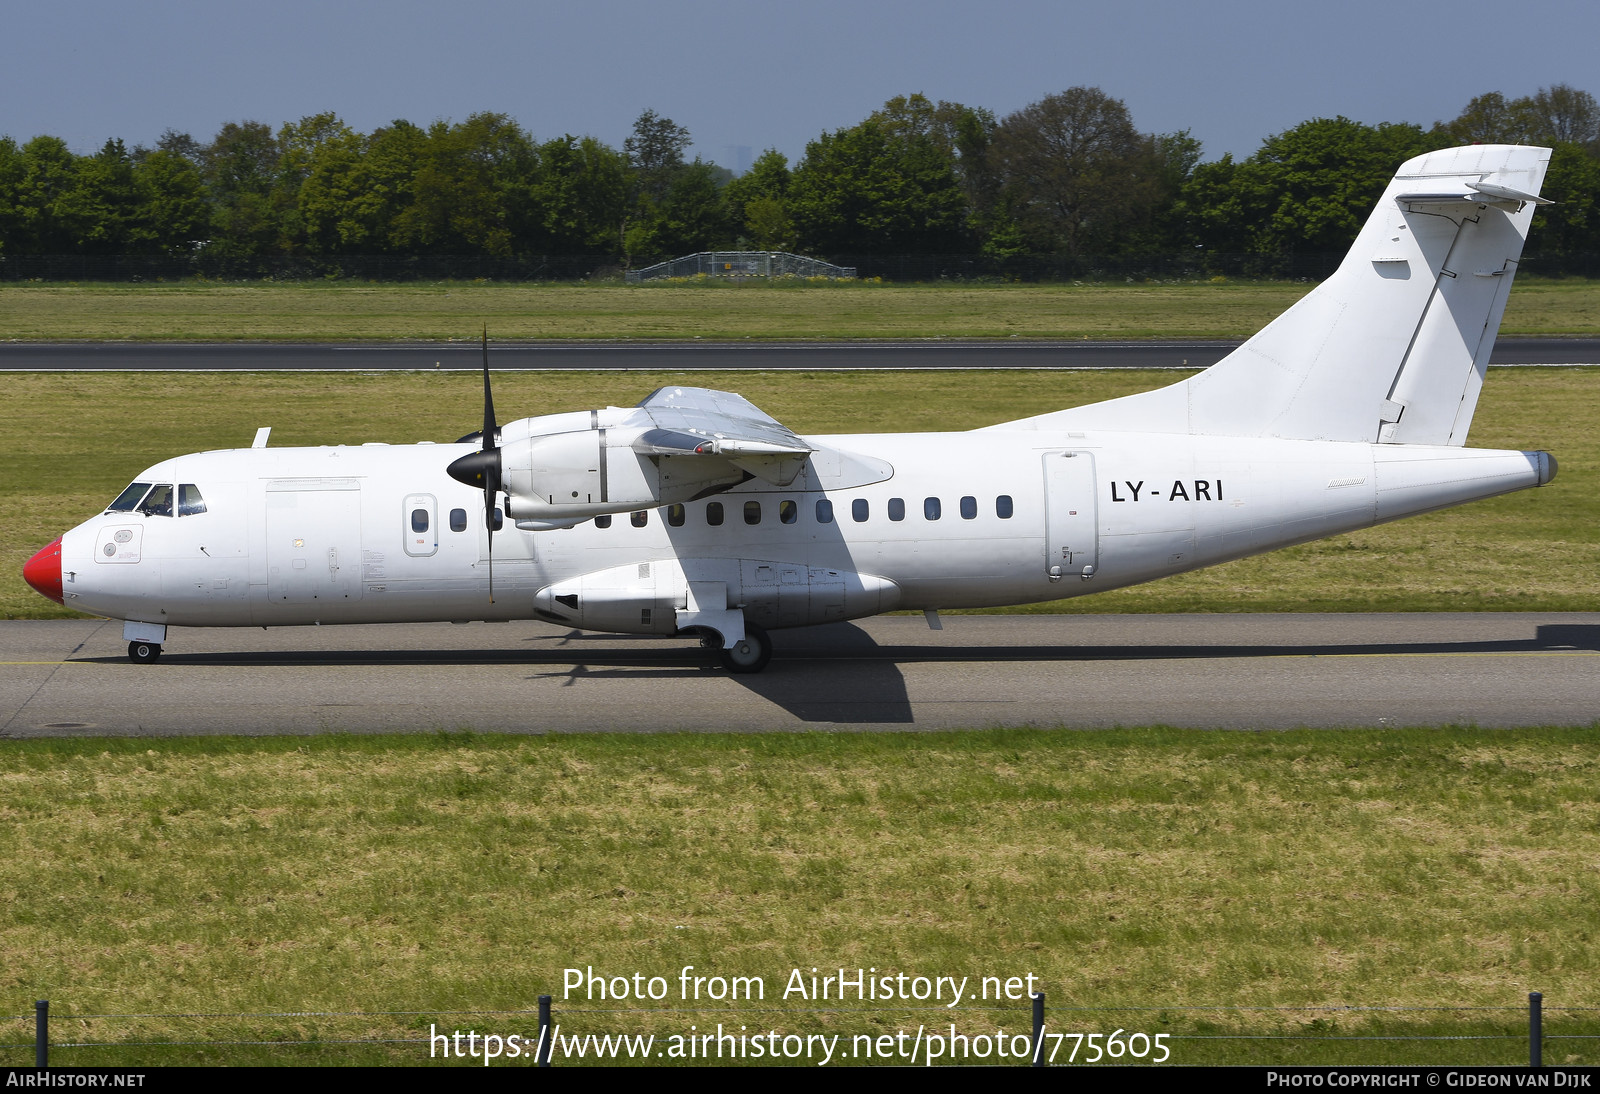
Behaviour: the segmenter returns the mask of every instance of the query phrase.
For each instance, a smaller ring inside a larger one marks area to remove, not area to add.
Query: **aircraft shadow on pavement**
[[[826,630],[819,648],[826,651],[826,661],[786,657],[785,646],[804,632],[780,632],[775,638],[775,656],[766,670],[758,674],[731,674],[728,678],[754,695],[783,709],[804,722],[911,724],[914,720],[904,676],[894,659],[877,655],[880,647],[864,630],[852,624],[838,624],[810,630]],[[564,686],[609,678],[635,680],[654,678],[682,679],[685,670],[669,668],[642,671],[610,661],[585,660],[566,670],[537,673],[533,678],[565,677]],[[684,655],[698,659],[702,670],[723,674],[710,651],[694,649],[673,651],[680,662]],[[809,645],[805,637],[798,638],[798,645]]]

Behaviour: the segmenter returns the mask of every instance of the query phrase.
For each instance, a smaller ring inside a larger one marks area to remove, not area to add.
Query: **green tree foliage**
[[[1552,198],[1556,204],[1542,206],[1535,216],[1528,238],[1528,253],[1544,256],[1565,256],[1600,253],[1600,158],[1588,153],[1582,145],[1570,142],[1554,143],[1551,162],[1542,190],[1543,195]]]
[[[643,199],[653,205],[664,200],[676,176],[686,165],[684,155],[692,140],[688,129],[646,108],[634,122],[632,133],[624,142],[624,148]]]
[[[441,121],[430,126],[414,182],[414,201],[396,217],[393,238],[401,248],[418,253],[453,254],[485,254],[503,258],[520,252],[532,233],[535,215],[532,205],[531,181],[537,157],[530,137],[511,119],[504,114],[478,113],[453,126]]]
[[[567,135],[538,146],[538,168],[533,189],[533,203],[539,212],[538,251],[558,255],[614,253],[620,248],[621,233],[629,212],[629,165],[626,156],[591,137],[577,138]]]
[[[248,121],[241,123],[226,122],[211,143],[201,149],[199,155],[212,206],[212,222],[216,234],[210,247],[226,255],[257,255],[283,251],[273,195],[279,160],[278,142],[270,127],[261,122]]]
[[[359,159],[364,139],[348,127],[332,111],[304,117],[281,127],[277,139],[279,153],[271,202],[286,250],[307,250],[307,230],[303,217],[301,196],[303,188],[313,172],[314,166],[332,156]]]
[[[1196,243],[1212,251],[1281,254],[1342,251],[1350,245],[1397,167],[1407,159],[1450,143],[1448,138],[1407,123],[1362,124],[1342,117],[1313,119],[1267,139],[1256,154],[1239,164],[1225,156],[1220,162],[1196,166],[1183,192],[1183,210]]]
[[[414,167],[407,163],[400,181],[378,178],[380,163],[372,147],[384,130],[368,138],[346,129],[306,150],[297,171],[296,206],[299,234],[306,249],[314,253],[382,253],[388,250],[387,226],[400,210],[384,199],[397,188],[409,193]],[[420,131],[404,122],[394,123],[421,137]],[[414,150],[420,149],[420,138]]]
[[[697,159],[678,172],[658,207],[655,222],[654,251],[665,254],[684,254],[704,250],[729,248],[734,244],[734,233],[719,185],[719,168]]]
[[[956,176],[952,154],[935,133],[889,115],[871,117],[856,126],[823,135],[808,144],[804,159],[793,171],[787,202],[801,245],[825,253],[955,253],[971,245],[966,230],[967,203]]]
[[[141,205],[141,227],[146,248],[141,252],[177,255],[191,252],[211,237],[211,208],[200,169],[194,159],[170,148],[158,148],[153,151],[135,153],[134,175]]]
[[[1002,120],[993,136],[992,157],[1000,178],[1001,197],[1031,250],[1075,254],[1121,250],[1130,232],[1149,229],[1159,206],[1166,198],[1164,166],[1154,139],[1138,132],[1124,104],[1096,87],[1074,87],[1028,106]]]
[[[11,137],[0,137],[0,257],[9,250],[15,251],[22,245],[21,228],[23,209],[19,202],[22,181],[27,171],[20,150]]]
[[[1450,143],[1498,143],[1539,145],[1572,144],[1582,146],[1591,154],[1600,155],[1600,105],[1591,93],[1563,84],[1540,89],[1533,95],[1509,100],[1500,92],[1491,92],[1472,98],[1459,116],[1448,123],[1435,123],[1434,129],[1448,136]]]
[[[120,138],[106,141],[99,153],[78,160],[74,174],[74,184],[58,203],[57,208],[67,230],[74,239],[73,254],[134,254],[147,253],[150,236],[144,221],[145,207],[135,178],[134,163]]]
[[[1009,223],[1004,215],[996,216],[1000,182],[998,171],[990,154],[998,124],[992,111],[943,100],[935,103],[920,93],[892,98],[868,118],[882,124],[891,139],[904,142],[926,141],[948,163],[967,204],[967,233],[978,239]]]
[[[1473,97],[1458,117],[1449,123],[1435,123],[1434,128],[1447,134],[1452,143],[1511,144],[1525,139],[1525,118],[1522,112],[1507,101],[1503,94],[1497,91]]]
[[[14,201],[16,212],[15,245],[5,248],[17,253],[32,254],[71,254],[78,240],[68,213],[70,196],[76,185],[77,162],[63,140],[49,136],[39,136],[28,141],[20,150]]]
[[[1529,232],[1528,253],[1544,256],[1567,256],[1600,252],[1600,105],[1591,93],[1560,83],[1525,97],[1508,100],[1498,91],[1474,97],[1453,121],[1435,124],[1434,131],[1448,138],[1449,142],[1510,143],[1551,146],[1552,158],[1542,191],[1557,204],[1541,207]]]
[[[728,183],[723,192],[729,224],[742,231],[747,242],[761,250],[789,250],[795,246],[793,221],[786,210],[791,175],[786,156],[774,149],[767,149],[758,157],[746,173]]]
[[[1188,133],[1140,134],[1123,104],[1096,88],[1069,88],[998,121],[990,111],[913,94],[892,98],[858,125],[820,135],[796,166],[769,148],[740,179],[713,163],[686,160],[689,130],[651,110],[641,113],[621,151],[571,134],[538,144],[506,114],[483,113],[422,129],[404,120],[362,135],[327,111],[273,129],[259,122],[227,123],[208,144],[169,129],[150,150],[110,140],[91,155],[75,156],[58,137],[38,136],[24,144],[0,135],[0,254],[84,254],[359,255],[662,255],[733,246],[805,250],[831,255],[983,253],[1000,260],[1033,252],[1082,255],[1194,251],[1270,254],[1338,253],[1348,246],[1398,163],[1430,149],[1471,141],[1541,144],[1554,149],[1544,191],[1558,203],[1541,209],[1530,236],[1529,254],[1556,257],[1600,253],[1600,106],[1589,92],[1557,84],[1520,99],[1489,91],[1472,99],[1458,116],[1425,132],[1416,125],[1315,118],[1267,139],[1253,156],[1201,162],[1201,145]]]

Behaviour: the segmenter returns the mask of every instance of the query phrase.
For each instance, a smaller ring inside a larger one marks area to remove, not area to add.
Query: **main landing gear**
[[[749,674],[759,672],[766,667],[772,656],[772,643],[767,633],[759,626],[745,622],[745,637],[729,649],[722,649],[718,641],[718,655],[723,665],[729,672],[737,674]]]
[[[129,643],[128,656],[133,663],[146,665],[155,663],[161,655],[162,648],[159,643],[144,641],[134,641]]]

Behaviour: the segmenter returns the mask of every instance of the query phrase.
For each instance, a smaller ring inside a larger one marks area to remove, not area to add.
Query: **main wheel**
[[[129,643],[128,652],[129,660],[136,664],[154,664],[159,658],[163,649],[158,643],[135,641]]]
[[[719,656],[724,666],[732,673],[743,674],[760,672],[771,659],[772,647],[770,638],[761,627],[746,622],[745,637],[732,648],[719,650]]]

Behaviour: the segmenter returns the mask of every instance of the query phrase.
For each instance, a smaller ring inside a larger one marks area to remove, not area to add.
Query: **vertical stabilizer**
[[[995,428],[1100,429],[1299,439],[1463,445],[1513,278],[1550,157],[1548,148],[1480,144],[1428,153],[1402,165],[1335,274],[1215,366],[1177,385],[1125,398],[1050,414]]]

